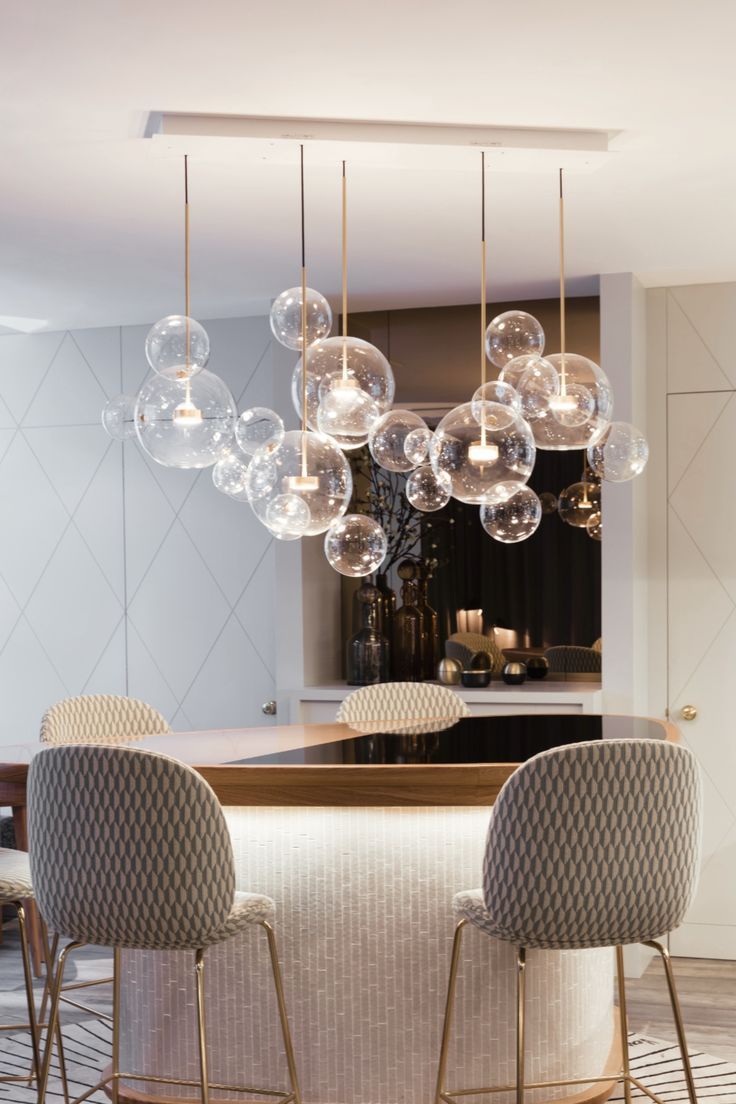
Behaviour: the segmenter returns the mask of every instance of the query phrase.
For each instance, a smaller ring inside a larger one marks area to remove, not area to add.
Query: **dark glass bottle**
[[[389,641],[376,628],[380,598],[377,589],[367,584],[363,584],[356,593],[360,613],[361,625],[357,632],[347,642],[347,681],[349,685],[362,686],[384,682],[389,679],[389,664],[390,648]]]
[[[396,595],[393,589],[388,585],[388,578],[386,574],[379,573],[376,577],[376,585],[379,595],[379,620],[377,627],[382,634],[390,640],[393,636],[393,622],[396,611]]]
[[[423,616],[417,605],[417,585],[415,580],[411,579],[405,581],[402,587],[403,606],[395,612],[393,630],[393,678],[397,681],[421,681],[423,674],[422,645],[423,625]]]
[[[426,565],[422,564],[419,570],[417,604],[423,616],[423,637],[422,641],[423,669],[423,679],[428,680],[434,680],[437,676],[437,668],[440,660],[439,621],[437,612],[428,603],[428,585],[430,573]]]

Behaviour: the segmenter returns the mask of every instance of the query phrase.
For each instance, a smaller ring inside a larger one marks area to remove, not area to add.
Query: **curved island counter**
[[[186,760],[207,778],[223,804],[233,839],[238,888],[273,896],[286,992],[304,1104],[428,1104],[432,1103],[454,922],[450,905],[454,892],[479,886],[489,811],[502,784],[518,763],[549,747],[596,738],[680,738],[674,725],[635,718],[580,715],[467,718],[439,732],[431,722],[402,733],[371,731],[360,734],[340,724],[161,735],[136,744]],[[613,1020],[613,955],[608,949],[558,952],[530,951],[527,990],[527,1069],[530,1080],[576,1077],[615,1069],[619,1055]],[[255,929],[207,951],[208,1034],[213,1082],[281,1085],[285,1066],[262,932]],[[194,1079],[198,1073],[192,956],[181,952],[123,952],[122,1068]],[[457,1019],[446,1082],[478,1085],[513,1083],[515,1044],[515,949],[471,929],[467,934],[458,980]],[[565,1088],[528,1091],[529,1102],[562,1098],[580,1104],[606,1099],[612,1086],[606,1082],[575,1092]],[[131,1100],[198,1099],[194,1090],[138,1082],[124,1093]],[[497,1094],[498,1104],[508,1104],[509,1094]]]

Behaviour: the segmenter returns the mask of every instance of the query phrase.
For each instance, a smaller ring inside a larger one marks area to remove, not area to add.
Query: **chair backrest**
[[[602,654],[602,637],[600,637],[595,640],[591,646],[592,650]]]
[[[493,928],[500,937],[526,947],[575,948],[629,944],[659,937],[679,926],[694,894],[699,866],[701,825],[701,782],[696,760],[686,747],[662,740],[603,740],[553,749],[529,759],[504,784],[494,806],[488,832],[483,873],[483,894]]]
[[[156,710],[142,701],[115,695],[89,695],[65,699],[50,707],[42,718],[40,736],[42,742],[50,744],[87,744],[120,743],[141,739],[146,736],[170,732],[170,728],[164,717]]]
[[[189,766],[168,757],[132,748],[97,745],[70,745],[43,749],[32,759],[28,776],[28,822],[30,863],[35,894],[42,915],[51,929],[70,938],[100,945],[145,948],[196,948],[224,924],[234,901],[235,879],[232,845],[222,809],[210,785]]]
[[[469,716],[470,710],[464,701],[450,688],[428,683],[392,682],[363,687],[349,694],[340,705],[336,718],[338,722],[353,723],[364,721],[388,721],[408,719],[426,719],[435,718],[446,720]]]
[[[548,648],[544,654],[548,662],[550,672],[565,673],[601,673],[601,653],[591,648],[581,646],[561,645]]]
[[[487,652],[492,657],[492,668],[495,673],[500,673],[506,661],[494,639],[479,633],[459,632],[451,635],[445,643],[445,653],[447,657],[458,660],[465,669],[475,654],[481,651]]]

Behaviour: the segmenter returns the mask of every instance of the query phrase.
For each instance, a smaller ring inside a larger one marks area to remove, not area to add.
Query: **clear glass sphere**
[[[601,510],[601,499],[600,484],[588,480],[572,484],[560,493],[558,501],[558,512],[563,521],[574,527],[585,528],[591,516]]]
[[[103,409],[101,419],[103,427],[111,438],[121,441],[135,436],[135,421],[134,412],[136,399],[131,396],[121,394],[108,401]]]
[[[319,431],[333,437],[343,450],[349,450],[363,446],[367,442],[370,429],[381,416],[381,412],[377,404],[369,394],[361,389],[356,380],[340,376],[330,381],[331,386],[320,386],[321,397],[317,412],[317,423]]]
[[[503,380],[488,381],[477,388],[471,401],[477,405],[476,419],[480,421],[483,409],[482,403],[496,403],[501,405],[508,406],[518,413],[522,410],[520,398],[514,386]]]
[[[480,506],[480,517],[483,528],[492,538],[502,543],[516,543],[529,538],[538,528],[542,515],[542,505],[536,493],[527,486],[522,486],[513,495],[503,502],[484,504]]]
[[[429,446],[432,436],[432,432],[427,426],[422,426],[409,432],[404,441],[404,451],[407,458],[414,467],[424,463],[427,459],[429,454]]]
[[[356,380],[360,390],[366,393],[377,405],[380,415],[390,410],[394,399],[395,383],[392,369],[387,359],[374,345],[355,337],[332,337],[318,342],[307,351],[307,420],[309,428],[318,429],[318,410],[321,399],[332,389],[338,380]],[[292,401],[298,416],[302,418],[302,362],[300,358],[294,368],[291,387]],[[339,443],[351,445],[349,438],[344,442],[338,437]]]
[[[559,394],[560,381],[556,369],[545,357],[527,358],[530,362],[516,384],[520,400],[522,414],[534,429],[534,421],[549,416],[549,401]]]
[[[525,486],[524,482],[517,480],[504,480],[493,485],[486,499],[487,503],[499,504],[507,501],[520,491]]]
[[[302,291],[300,286],[283,291],[275,300],[270,311],[270,324],[273,335],[283,345],[294,350],[302,350]],[[307,308],[307,341],[308,345],[327,337],[332,327],[332,312],[328,302],[317,290],[306,288]]]
[[[361,514],[351,514],[341,518],[326,532],[324,544],[326,557],[331,566],[342,575],[353,577],[363,577],[378,571],[387,554],[388,544],[386,535],[380,525],[371,517]]]
[[[586,524],[586,529],[589,537],[600,542],[602,539],[602,516],[600,511],[597,511],[591,515]]]
[[[265,512],[265,520],[268,527],[276,538],[282,540],[293,540],[301,538],[306,532],[311,520],[311,514],[308,504],[300,494],[287,493],[278,495],[268,501]]]
[[[405,490],[407,499],[414,508],[422,512],[431,512],[441,509],[448,503],[451,496],[451,482],[448,475],[443,472],[435,473],[431,465],[427,463],[416,468],[407,479]]]
[[[613,412],[613,395],[607,376],[597,364],[588,358],[575,353],[566,353],[563,359],[561,354],[550,354],[543,359],[554,368],[558,378],[558,387],[548,402],[546,410],[542,404],[533,418],[528,415],[538,449],[555,450],[583,449],[597,443],[610,423]],[[519,390],[522,395],[522,409],[525,409],[524,390],[526,376],[519,383]],[[567,415],[565,411],[566,395],[572,393],[576,401],[568,405]]]
[[[436,474],[445,473],[451,480],[451,495],[461,501],[473,504],[492,501],[494,485],[507,480],[525,483],[533,469],[536,452],[530,426],[512,408],[495,403],[470,402],[454,408],[440,422],[430,443],[430,461]],[[482,425],[476,415],[481,415]]]
[[[551,492],[542,492],[539,496],[542,507],[542,510],[544,515],[556,513],[558,508],[558,500],[556,495]]]
[[[251,456],[262,447],[275,448],[283,439],[285,431],[283,421],[279,415],[271,409],[262,407],[253,407],[243,412],[237,420],[235,428],[235,435],[238,446],[246,455]]]
[[[643,434],[631,424],[622,422],[612,422],[599,440],[588,448],[588,459],[592,469],[599,477],[611,482],[625,482],[641,474],[647,464],[649,453],[648,443]]]
[[[210,342],[206,331],[202,325],[194,319],[179,315],[171,315],[160,320],[151,327],[145,341],[145,355],[152,370],[168,379],[182,379],[193,376],[207,366],[210,353]]]
[[[137,397],[135,408],[135,428],[141,446],[160,465],[187,469],[207,467],[215,463],[222,452],[232,441],[237,413],[235,402],[223,379],[203,368],[196,376],[184,381],[173,380],[154,374],[145,381]]]
[[[349,464],[343,452],[332,439],[322,434],[309,431],[305,434],[298,430],[287,432],[279,445],[273,450],[261,449],[254,456],[249,466],[246,485],[251,505],[258,517],[271,528],[268,509],[279,496],[299,496],[309,508],[310,517],[303,535],[314,535],[324,532],[346,512],[352,492],[352,477]],[[306,437],[306,476],[303,467],[303,437]]]
[[[545,337],[543,329],[538,320],[528,313],[518,310],[511,310],[496,316],[487,327],[485,341],[487,359],[498,368],[503,368],[510,361],[524,354],[535,354],[540,355],[544,352]]]
[[[215,488],[222,493],[234,497],[240,496],[245,492],[248,463],[234,451],[228,450],[221,455],[212,468],[212,478]]]
[[[405,472],[412,470],[415,465],[408,457],[405,450],[406,441],[409,434],[416,430],[429,428],[419,415],[407,410],[392,410],[382,416],[371,429],[368,442],[372,457],[378,465],[390,471]]]
[[[542,357],[537,354],[525,354],[514,358],[506,363],[499,373],[499,380],[508,384],[516,389],[522,376],[527,369],[535,366]]]

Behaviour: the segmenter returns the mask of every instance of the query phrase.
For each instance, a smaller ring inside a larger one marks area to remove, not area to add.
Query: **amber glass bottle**
[[[428,587],[430,572],[426,564],[422,563],[419,568],[417,605],[423,617],[422,659],[423,679],[428,680],[434,680],[437,676],[437,669],[440,657],[439,650],[439,620],[437,612],[428,603]]]
[[[402,594],[403,605],[395,612],[393,630],[393,678],[397,681],[421,681],[423,676],[422,640],[424,628],[423,614],[417,605],[417,582],[410,578],[403,583]]]

